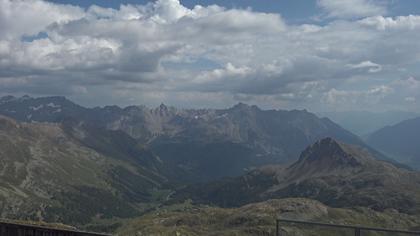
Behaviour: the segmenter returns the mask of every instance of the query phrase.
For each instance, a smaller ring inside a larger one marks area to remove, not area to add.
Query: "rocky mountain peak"
[[[25,95],[21,97],[21,100],[25,100],[30,99],[32,98],[28,95]]]
[[[162,115],[167,115],[169,112],[169,108],[163,103],[161,103],[158,109],[159,109],[159,113]]]
[[[300,159],[313,160],[326,157],[337,154],[344,154],[345,152],[339,142],[338,142],[332,138],[328,137],[327,137],[316,142],[307,148],[302,154],[300,158]]]
[[[366,154],[352,146],[341,143],[333,139],[328,137],[320,140],[316,142],[303,151],[298,161],[289,168],[302,171],[306,173],[313,172],[317,172],[321,173],[325,171],[330,172],[338,171],[344,169],[351,169],[362,166],[362,165],[368,157],[365,156]]]
[[[239,110],[247,110],[251,108],[252,107],[247,104],[240,102],[238,103],[232,107],[232,109]]]
[[[230,110],[236,112],[254,112],[260,110],[260,108],[258,106],[254,105],[249,105],[245,103],[240,102],[238,103],[229,109]]]
[[[166,110],[167,112],[168,108],[164,103],[161,103],[159,107],[160,110]]]

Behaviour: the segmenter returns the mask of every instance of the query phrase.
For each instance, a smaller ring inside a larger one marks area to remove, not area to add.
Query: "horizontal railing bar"
[[[289,223],[302,224],[320,226],[337,228],[352,229],[358,229],[366,231],[388,232],[416,235],[420,235],[420,232],[413,231],[409,231],[396,229],[397,230],[383,228],[367,227],[363,226],[351,225],[345,225],[333,224],[316,222],[304,221],[297,220],[281,219],[277,219],[277,222]]]
[[[45,230],[49,230],[53,231],[66,232],[77,233],[95,236],[112,236],[109,234],[98,233],[85,231],[68,229],[62,228],[58,228],[51,226],[44,226],[40,225],[40,226],[33,224],[31,224],[17,223],[0,220],[0,227],[3,226],[19,227],[23,228],[27,228]]]

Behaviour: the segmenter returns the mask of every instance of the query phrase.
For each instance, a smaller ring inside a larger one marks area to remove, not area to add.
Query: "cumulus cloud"
[[[376,16],[370,17],[360,20],[360,24],[364,25],[377,28],[379,30],[414,30],[420,28],[420,16],[414,15],[410,15],[408,16],[388,17],[380,16]]]
[[[328,17],[333,18],[345,18],[343,19],[352,18],[357,18],[370,16],[381,15],[385,14],[387,12],[386,8],[384,4],[374,0],[318,0],[317,2],[320,7],[326,12]]]
[[[34,35],[45,29],[49,24],[56,23],[62,24],[83,17],[84,11],[80,8],[75,6],[54,4],[44,1],[30,1],[18,0],[14,1],[6,0],[0,0],[0,29],[2,29],[2,33],[0,35],[0,39],[15,39],[25,35]]]
[[[187,8],[177,0],[160,0],[141,5],[122,5],[117,9],[94,6],[84,9],[76,6],[57,4],[40,0],[0,0],[0,94],[15,93],[24,93],[45,95],[58,93],[73,97],[85,103],[143,103],[178,102],[182,104],[218,106],[224,102],[229,103],[239,100],[254,103],[294,107],[312,106],[316,109],[328,104],[346,108],[346,104],[369,105],[373,107],[390,102],[385,99],[403,100],[409,97],[417,98],[418,94],[404,87],[403,83],[416,82],[406,79],[419,72],[420,48],[418,43],[420,16],[385,17],[376,15],[386,13],[385,7],[375,1],[335,1],[321,0],[317,2],[333,19],[324,25],[308,24],[287,25],[279,14],[256,12],[250,9],[229,9],[215,5]]]

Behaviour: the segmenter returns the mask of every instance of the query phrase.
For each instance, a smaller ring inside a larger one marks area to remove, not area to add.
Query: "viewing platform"
[[[0,221],[0,235],[3,236],[112,236],[108,234],[89,232],[69,229],[64,229],[46,226],[40,226],[29,224],[7,222],[5,221]]]
[[[332,224],[315,222],[294,220],[284,219],[276,219],[276,236],[292,236],[292,234],[289,234],[283,230],[282,231],[282,226],[286,226],[298,228],[300,227],[304,227],[306,228],[311,227],[317,230],[332,230],[342,230],[340,234],[336,235],[352,235],[356,236],[369,235],[364,233],[385,233],[382,235],[415,235],[420,236],[420,231],[410,231],[394,229],[379,228],[362,226],[357,225],[348,225]]]

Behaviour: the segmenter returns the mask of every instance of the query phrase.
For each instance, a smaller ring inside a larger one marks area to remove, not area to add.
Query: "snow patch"
[[[30,106],[29,108],[34,111],[37,111],[43,108],[45,106],[42,104],[38,106],[33,107],[35,106]]]
[[[215,117],[215,119],[219,119],[227,117],[229,115],[226,113],[223,114]]]
[[[48,103],[46,106],[54,108],[61,108],[61,105],[57,105],[51,102],[52,103]]]

